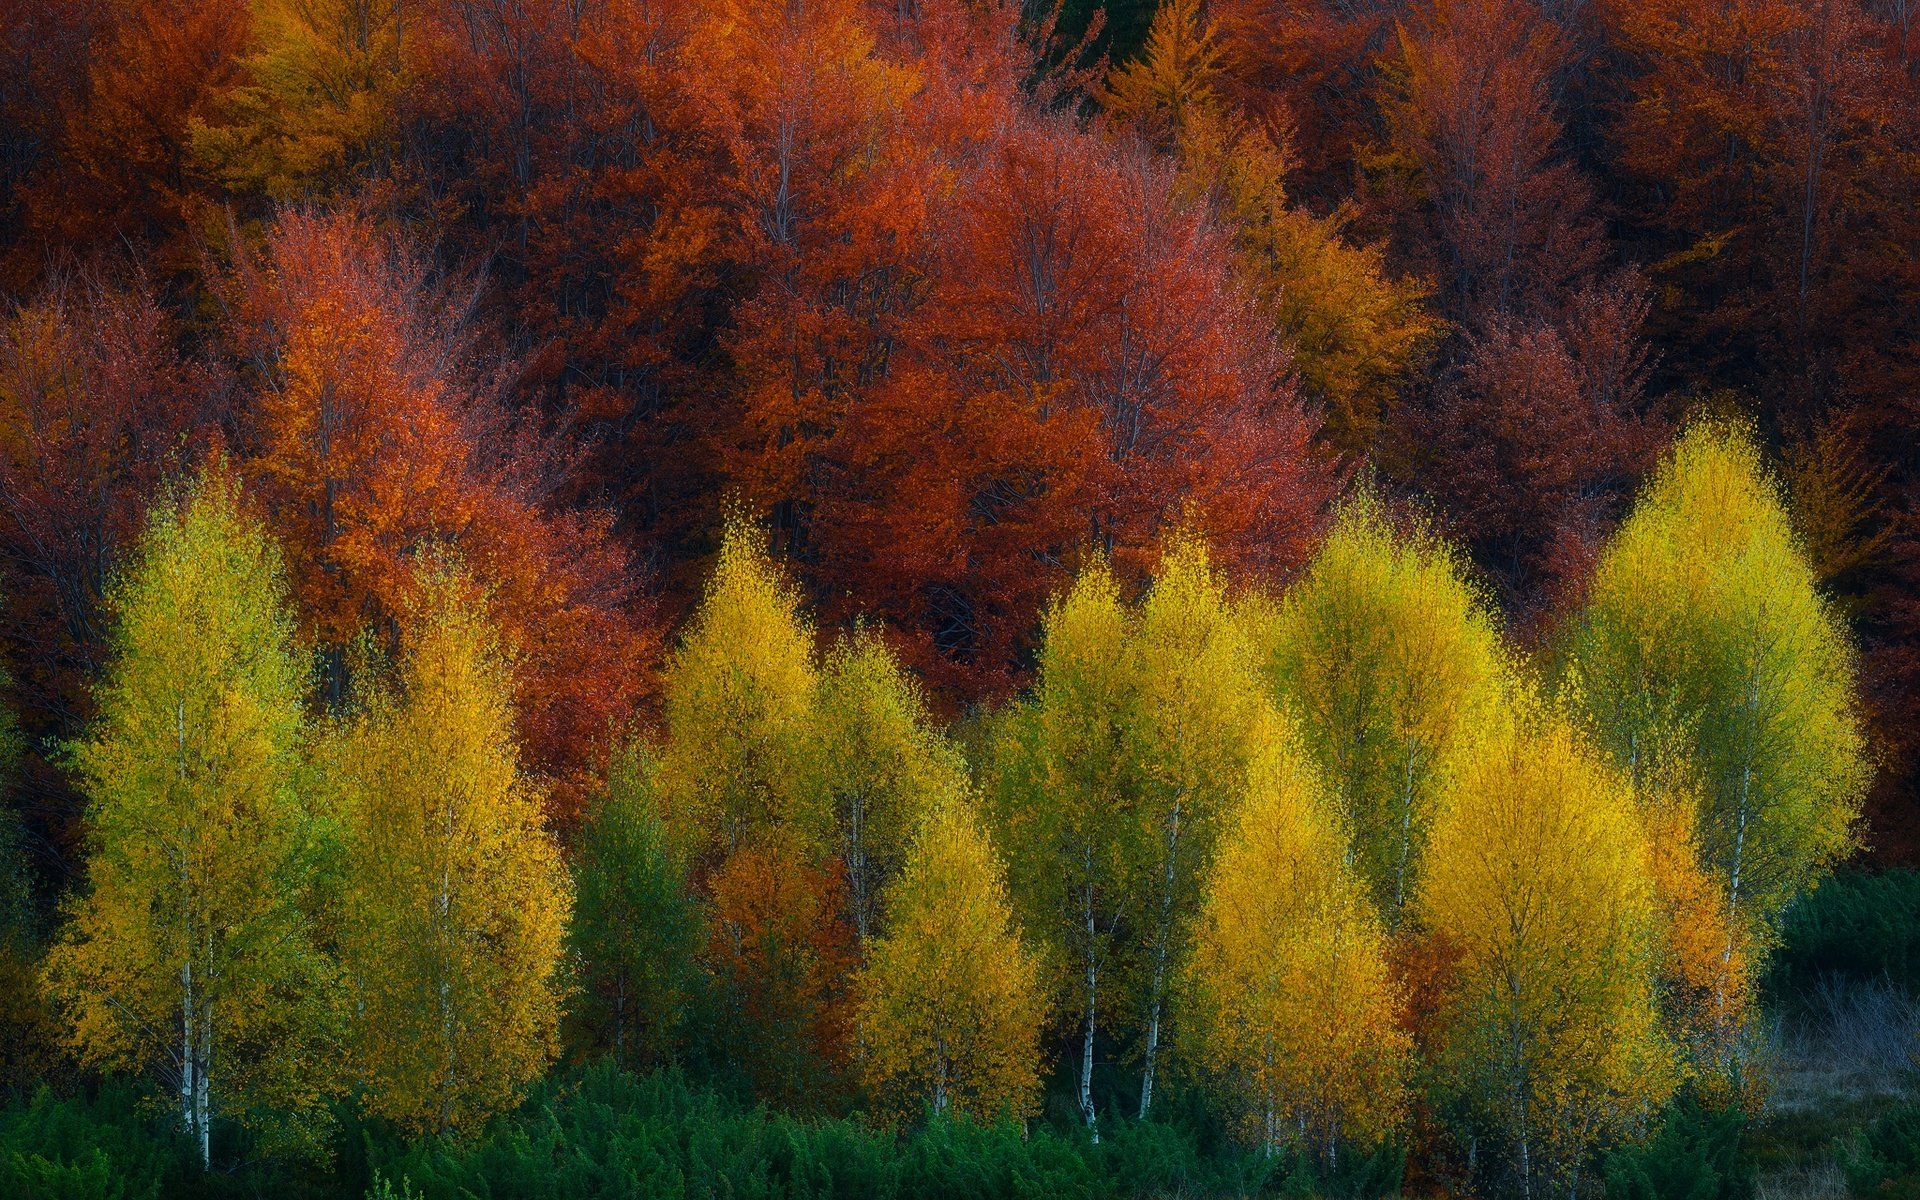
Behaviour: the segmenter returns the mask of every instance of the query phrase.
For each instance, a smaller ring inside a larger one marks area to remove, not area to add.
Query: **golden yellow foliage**
[[[1287,203],[1284,181],[1292,163],[1286,149],[1270,131],[1252,126],[1222,100],[1213,83],[1224,70],[1217,28],[1202,16],[1199,0],[1171,0],[1157,8],[1142,56],[1116,68],[1098,97],[1109,112],[1176,157],[1186,197],[1214,208],[1235,237],[1238,274],[1292,352],[1294,365],[1311,398],[1324,406],[1325,435],[1336,453],[1358,457],[1377,440],[1387,405],[1440,340],[1446,327],[1424,307],[1431,288],[1420,281],[1390,277],[1380,248],[1350,245],[1342,234],[1350,216],[1343,210],[1323,219]]]
[[[695,860],[710,865],[756,839],[779,837],[813,853],[826,848],[831,820],[818,789],[808,788],[810,743],[818,686],[813,630],[800,613],[798,597],[756,545],[756,532],[749,523],[737,519],[729,525],[702,604],[667,669],[664,684],[665,739],[656,777],[670,827],[694,849]]]
[[[1856,658],[1843,623],[1821,594],[1812,568],[1748,429],[1721,421],[1705,421],[1687,431],[1600,559],[1585,608],[1569,634],[1567,687],[1607,750],[1635,779],[1698,789],[1699,813],[1694,839],[1701,860],[1724,888],[1729,958],[1739,938],[1756,950],[1766,945],[1775,919],[1792,897],[1813,884],[1854,844],[1852,828],[1871,774],[1856,699]]]
[[[66,1021],[65,1042],[86,1062],[138,1068],[156,1064],[178,1098],[183,1124],[207,1162],[209,1122],[217,1115],[249,1120],[277,1109],[293,1134],[316,1118],[330,1081],[325,1051],[314,1052],[326,1023],[313,1004],[324,993],[327,971],[310,942],[306,904],[312,892],[301,866],[312,844],[312,825],[294,788],[302,729],[303,670],[296,655],[280,558],[258,523],[245,514],[237,484],[217,464],[179,495],[157,503],[131,569],[110,596],[116,620],[111,671],[97,692],[99,719],[74,756],[88,811],[87,889],[68,909],[68,926],[46,960],[46,982]]]
[[[317,185],[344,184],[349,173],[378,159],[394,132],[396,104],[407,83],[410,43],[405,0],[252,0],[253,51],[243,60],[247,81],[227,95],[218,123],[192,122],[191,141],[194,156],[228,186],[285,200],[297,198]]]
[[[940,798],[960,794],[968,785],[966,765],[958,750],[932,726],[924,697],[875,632],[864,629],[835,641],[820,676],[817,710],[811,724],[815,745],[810,753],[817,770],[818,805],[832,816],[836,846],[846,871],[848,899],[857,933],[863,945],[877,928],[878,896],[903,863],[910,834],[924,808]]]
[[[1306,743],[1337,798],[1353,843],[1354,861],[1391,927],[1415,888],[1441,764],[1456,740],[1501,704],[1508,666],[1495,624],[1454,551],[1421,528],[1404,537],[1394,530],[1378,501],[1362,494],[1344,509],[1313,562],[1275,610],[1249,605],[1250,621],[1266,649],[1269,677],[1277,693],[1299,714]]]
[[[1310,1152],[1323,1154],[1344,1138],[1367,1142],[1392,1133],[1403,1111],[1410,1044],[1397,1022],[1399,997],[1388,967],[1385,933],[1360,881],[1349,868],[1337,807],[1299,743],[1290,721],[1275,721],[1255,761],[1248,793],[1220,848],[1207,891],[1188,977],[1188,996],[1201,1059],[1266,1149],[1301,1138]]]
[[[1036,963],[1014,928],[1000,865],[965,797],[947,796],[931,805],[915,834],[904,869],[886,891],[887,932],[875,943],[859,984],[863,1076],[883,1110],[910,1117],[927,1108],[985,1119],[1031,1114],[1038,1098],[1038,1037],[1045,1010]]]
[[[342,800],[347,841],[339,951],[353,995],[352,1060],[373,1110],[417,1132],[465,1131],[516,1101],[523,1087],[543,1073],[557,1049],[561,958],[572,893],[554,841],[544,827],[540,799],[517,767],[509,671],[478,595],[457,571],[441,566],[422,568],[419,594],[405,628],[405,656],[394,692],[374,695],[334,740],[331,766]]]
[[[1510,707],[1478,723],[1452,756],[1436,806],[1416,909],[1425,929],[1458,956],[1445,999],[1434,1066],[1444,1092],[1471,1105],[1500,1135],[1517,1191],[1563,1181],[1597,1139],[1635,1127],[1671,1095],[1675,1082],[1671,1048],[1660,1032],[1655,1004],[1658,916],[1646,840],[1631,791],[1563,715],[1525,690],[1517,690]]]

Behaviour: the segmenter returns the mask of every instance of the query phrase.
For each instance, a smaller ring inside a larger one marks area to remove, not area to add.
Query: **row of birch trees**
[[[700,604],[663,672],[657,727],[625,739],[579,826],[553,831],[515,745],[509,665],[487,617],[487,596],[452,559],[422,552],[408,611],[357,647],[349,702],[315,714],[315,671],[294,638],[283,569],[270,537],[219,467],[160,501],[113,598],[118,630],[93,732],[71,755],[89,801],[89,871],[43,972],[69,1046],[85,1060],[156,1071],[203,1149],[216,1118],[313,1145],[341,1096],[422,1133],[460,1133],[510,1104],[561,1054],[609,1053],[629,1065],[696,1060],[788,1108],[858,1107],[883,1117],[1036,1115],[1046,1077],[1061,1080],[1091,1137],[1115,1114],[1148,1120],[1166,1086],[1201,1089],[1252,1145],[1329,1165],[1421,1126],[1440,1129],[1460,1172],[1519,1195],[1572,1187],[1597,1147],[1641,1136],[1677,1089],[1748,1103],[1754,989],[1785,908],[1849,850],[1868,773],[1847,636],[1818,589],[1777,488],[1743,429],[1707,421],[1686,432],[1599,559],[1581,602],[1537,647],[1516,648],[1459,555],[1429,528],[1366,493],[1345,503],[1312,563],[1282,590],[1225,578],[1197,537],[1170,534],[1153,579],[1135,589],[1095,553],[1041,620],[1033,686],[1009,705],[943,727],[875,628],[820,632],[744,523],[730,527]]]

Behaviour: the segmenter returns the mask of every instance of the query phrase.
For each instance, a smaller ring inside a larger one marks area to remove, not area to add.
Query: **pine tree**
[[[1361,880],[1346,862],[1346,842],[1336,799],[1320,779],[1290,720],[1274,719],[1253,764],[1248,790],[1233,819],[1209,879],[1186,990],[1198,1056],[1268,1153],[1298,1138],[1314,1156],[1332,1158],[1341,1140],[1364,1143],[1390,1134],[1403,1114],[1410,1043],[1397,1021],[1399,996],[1388,966],[1385,931]]]
[[[653,782],[654,762],[644,747],[635,746],[615,760],[604,792],[590,807],[574,851],[576,894],[569,939],[579,985],[568,1007],[575,1045],[607,1052],[624,1065],[672,1062],[684,1041],[702,987],[696,962],[706,934],[680,850],[669,837]]]
[[[327,1086],[327,1056],[311,1040],[325,1033],[326,971],[308,936],[315,824],[294,789],[301,751],[304,667],[296,653],[281,560],[222,464],[216,463],[177,494],[164,495],[153,511],[129,570],[110,592],[115,621],[110,670],[97,693],[98,719],[73,756],[87,804],[87,884],[46,964],[47,983],[66,1017],[66,1042],[84,1061],[136,1067],[158,1062],[176,1092],[182,1124],[209,1166],[211,1122],[222,1115],[260,1123],[275,1108],[300,1132]]]
[[[1498,703],[1505,669],[1498,632],[1454,552],[1421,527],[1405,536],[1395,531],[1379,501],[1363,494],[1345,509],[1306,573],[1264,617],[1250,617],[1267,650],[1269,679],[1277,694],[1299,714],[1309,749],[1339,800],[1356,864],[1392,929],[1415,889],[1440,766],[1452,743]]]
[[[859,981],[862,1070],[870,1089],[889,1110],[911,1116],[924,1109],[985,1119],[1031,1114],[1038,1096],[1038,1040],[1045,1009],[1036,962],[1015,929],[1000,865],[966,798],[947,795],[931,805],[914,834],[903,870],[885,891],[887,924]]]
[[[556,1049],[561,983],[559,973],[572,894],[555,843],[544,827],[539,798],[518,767],[508,669],[480,598],[457,569],[443,563],[423,566],[403,634],[404,654],[394,688],[369,695],[335,740],[331,765],[341,796],[347,830],[340,949],[353,1000],[353,1064],[373,1110],[419,1133],[464,1131],[510,1105],[545,1070]]]

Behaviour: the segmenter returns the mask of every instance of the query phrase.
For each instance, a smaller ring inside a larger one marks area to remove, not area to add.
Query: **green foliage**
[[[1915,1200],[1920,1197],[1920,1103],[1908,1103],[1886,1114],[1858,1133],[1842,1149],[1842,1162],[1851,1194],[1872,1200]]]
[[[574,1048],[607,1053],[623,1065],[672,1061],[681,1045],[701,984],[695,958],[706,936],[701,914],[688,882],[686,869],[666,832],[652,784],[653,761],[642,748],[628,750],[613,764],[606,792],[590,810],[574,851],[576,898],[569,939],[579,983],[569,1006],[568,1026]]]
[[[1838,975],[1861,980],[1884,980],[1911,996],[1920,995],[1920,871],[1904,869],[1884,872],[1842,871],[1796,901],[1784,913],[1780,947],[1773,960],[1766,986],[1772,995],[1785,1001],[1811,994],[1823,977]]]
[[[1671,1107],[1655,1135],[1643,1144],[1623,1146],[1609,1154],[1605,1162],[1606,1200],[1748,1200],[1754,1191],[1753,1164],[1741,1150],[1746,1119],[1737,1107],[1710,1111],[1687,1097]]]
[[[177,1129],[169,1136],[156,1132],[139,1115],[134,1091],[124,1083],[106,1089],[92,1102],[61,1100],[43,1086],[28,1103],[0,1112],[0,1195],[27,1200],[152,1200],[179,1193],[193,1179],[193,1146]]]

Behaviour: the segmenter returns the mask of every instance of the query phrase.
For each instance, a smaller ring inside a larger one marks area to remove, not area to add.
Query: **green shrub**
[[[1741,1151],[1745,1120],[1738,1109],[1707,1111],[1688,1098],[1670,1108],[1655,1135],[1644,1144],[1624,1147],[1610,1154],[1605,1163],[1606,1200],[1749,1200],[1753,1193],[1753,1167]]]
[[[1852,1195],[1875,1200],[1920,1200],[1920,1104],[1910,1103],[1893,1110],[1858,1132],[1841,1149],[1841,1159]]]
[[[1920,870],[1870,872],[1853,870],[1839,873],[1789,907],[1783,920],[1781,944],[1773,959],[1767,982],[1769,992],[1790,1002],[1812,996],[1824,977],[1839,976],[1863,980],[1884,980],[1911,996],[1920,995]]]
[[[0,1111],[0,1195],[15,1200],[143,1200],[181,1195],[191,1187],[192,1149],[182,1134],[170,1137],[155,1128],[129,1087],[108,1087],[91,1101],[57,1098],[43,1086],[29,1102]]]

